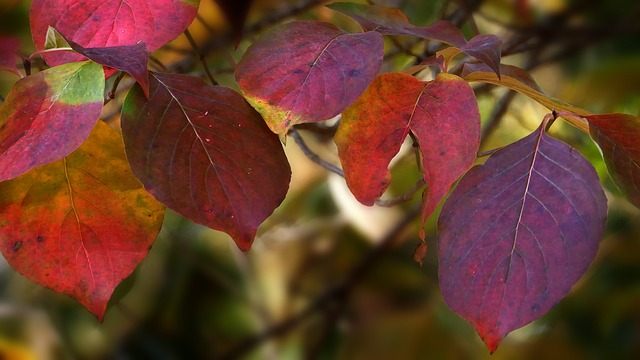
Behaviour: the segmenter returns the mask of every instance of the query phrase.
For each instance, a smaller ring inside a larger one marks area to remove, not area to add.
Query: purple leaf
[[[483,165],[472,168],[462,179],[444,205],[439,221],[439,279],[444,300],[453,310],[472,323],[492,353],[507,333],[542,316],[561,300],[584,273],[594,257],[605,229],[607,201],[593,166],[577,151],[566,144],[547,135],[542,127],[523,139],[498,151]]]
[[[479,60],[491,68],[499,78],[501,77],[500,68],[501,51],[502,41],[496,35],[480,34],[471,39],[469,42],[460,48],[462,52]]]
[[[247,99],[261,114],[273,132],[284,136],[289,128],[298,123],[320,121],[336,116],[357,99],[375,77],[381,67],[383,54],[383,43],[381,35],[375,32],[349,34],[328,23],[313,21],[296,21],[273,29],[250,47],[238,64],[235,73],[238,84]]]

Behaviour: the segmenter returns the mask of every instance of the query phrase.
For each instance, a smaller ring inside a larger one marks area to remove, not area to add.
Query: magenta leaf
[[[273,29],[250,47],[236,68],[235,74],[239,86],[252,106],[260,112],[272,131],[283,137],[291,126],[298,123],[326,120],[337,115],[358,98],[371,82],[381,67],[383,54],[383,43],[381,35],[375,32],[349,34],[328,23],[313,21],[296,21]]]
[[[146,49],[146,45],[142,42],[133,45],[115,46],[96,48],[85,48],[60,34],[73,50],[89,59],[102,65],[128,73],[140,84],[144,91],[145,96],[149,97],[149,91],[147,67],[149,54]]]
[[[485,164],[472,168],[462,179],[445,203],[438,224],[439,280],[444,300],[453,310],[472,323],[492,353],[506,334],[542,316],[561,300],[584,273],[594,257],[605,229],[607,201],[595,171],[589,162],[577,151],[566,144],[547,135],[541,126],[534,133],[494,153]]]
[[[249,250],[258,227],[284,199],[290,179],[290,168],[278,137],[269,131],[263,120],[239,94],[228,88],[208,85],[198,78],[184,75],[160,74],[150,73],[150,98],[147,100],[139,87],[134,87],[127,97],[123,108],[122,125],[126,151],[134,173],[153,196],[168,207],[193,221],[228,233],[242,250]]]
[[[141,0],[124,2],[120,0],[33,0],[31,6],[30,20],[33,39],[37,49],[42,50],[44,46],[48,27],[52,26],[71,40],[86,48],[98,48],[129,45],[136,45],[141,41],[145,43],[148,51],[153,52],[182,33],[193,20],[197,12],[199,0]],[[59,52],[44,55],[45,60],[52,66],[74,61],[79,61],[83,58],[77,54]]]
[[[101,66],[90,61],[60,65],[22,79],[13,86],[6,99],[0,106],[0,181],[12,179],[38,166],[59,160],[68,155],[79,146],[89,135],[100,114],[103,105],[104,73]]]
[[[0,70],[5,70],[13,73],[19,76],[19,77],[23,77],[23,74],[17,69],[16,65],[20,47],[21,43],[20,39],[12,37],[0,36]]]
[[[640,119],[631,115],[619,114],[606,114],[585,116],[589,123],[591,136],[601,148],[606,165],[612,178],[627,196],[632,203],[640,208]]]

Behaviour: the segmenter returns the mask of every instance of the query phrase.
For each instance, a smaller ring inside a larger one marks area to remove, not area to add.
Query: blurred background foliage
[[[0,264],[0,359],[458,359],[486,359],[491,357],[471,326],[444,305],[438,290],[434,215],[425,226],[429,249],[422,267],[411,259],[419,238],[415,207],[421,197],[391,208],[359,206],[340,179],[309,161],[293,140],[285,148],[293,169],[291,188],[283,205],[262,225],[252,251],[242,254],[226,235],[195,225],[168,211],[162,232],[145,260],[116,290],[103,325],[72,300],[38,286],[12,271],[3,260]],[[370,2],[402,8],[414,24],[429,24],[443,17],[459,24],[469,38],[477,32],[497,34],[504,40],[504,62],[526,68],[550,95],[594,112],[621,112],[640,116],[640,3],[634,0],[378,0]],[[610,207],[608,230],[594,264],[568,296],[545,317],[509,335],[491,359],[640,359],[640,211],[625,200],[609,178],[596,145],[584,134],[558,121],[552,134],[574,145],[593,162],[606,188]],[[274,24],[299,19],[318,19],[333,22],[348,30],[358,31],[354,22],[321,6],[322,0],[255,0],[248,16],[244,39],[235,50],[225,18],[213,0],[201,0],[199,17],[189,28],[218,83],[235,88],[232,67],[249,45]],[[547,110],[526,98],[500,88],[475,85],[485,128],[484,151],[511,143],[536,128]],[[410,38],[386,38],[385,71],[395,71],[414,64],[437,49],[439,45]],[[204,76],[202,68],[184,35],[154,54],[150,67]],[[0,0],[0,34],[21,37],[25,56],[33,51],[28,24],[29,1]],[[407,192],[419,177],[410,143],[393,162],[394,183],[387,198]],[[324,159],[338,165],[331,124],[299,129],[308,146]],[[102,118],[117,128],[119,106],[130,82],[122,82],[116,98],[105,107]],[[5,96],[17,77],[0,72],[0,95]]]

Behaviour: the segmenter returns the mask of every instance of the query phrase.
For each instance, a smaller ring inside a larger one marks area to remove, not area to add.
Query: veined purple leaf
[[[607,202],[595,171],[589,162],[577,151],[561,141],[548,137],[542,125],[538,130],[521,140],[497,151],[484,164],[473,168],[464,176],[445,203],[438,222],[439,280],[444,300],[453,310],[472,323],[492,353],[506,334],[542,316],[561,300],[584,273],[594,257],[605,229]]]
[[[290,168],[279,139],[267,127],[257,112],[236,92],[228,88],[208,85],[198,78],[184,75],[150,73],[150,97],[147,101],[139,86],[132,89],[126,99],[123,107],[122,126],[126,152],[135,175],[155,198],[190,220],[227,233],[235,240],[238,247],[245,251],[249,249],[258,227],[284,199],[290,179]]]
[[[283,137],[291,126],[299,123],[321,121],[336,116],[356,100],[371,82],[381,68],[383,53],[383,43],[381,35],[375,32],[349,34],[328,23],[316,21],[296,21],[273,29],[250,47],[236,68],[235,74],[239,85],[249,103],[262,115],[272,131]]]

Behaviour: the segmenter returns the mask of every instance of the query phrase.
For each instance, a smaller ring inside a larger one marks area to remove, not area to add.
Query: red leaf
[[[120,0],[32,0],[30,20],[34,43],[39,50],[43,49],[48,27],[52,26],[75,42],[86,48],[97,48],[128,45],[134,45],[141,41],[145,43],[149,52],[153,52],[182,33],[192,21],[197,12],[199,0],[141,0],[124,2]],[[69,53],[44,54],[47,64],[52,66],[83,59],[80,55]]]
[[[601,115],[584,116],[589,122],[591,135],[602,150],[605,162],[612,178],[616,183],[625,193],[631,202],[640,208],[640,119],[633,116],[622,114],[607,114]]]
[[[101,65],[91,62],[83,62],[61,65],[22,79],[16,83],[0,107],[0,181],[11,179],[23,174],[35,167],[59,160],[68,155],[80,145],[89,135],[100,114],[103,105],[104,75]]]
[[[276,28],[265,35],[250,47],[237,67],[235,73],[238,83],[246,98],[262,115],[273,132],[284,136],[289,128],[295,124],[325,120],[336,116],[354,101],[366,88],[373,79],[381,67],[383,54],[383,42],[380,34],[373,32],[354,34],[348,34],[331,24],[315,21],[296,21]]]
[[[452,45],[458,48],[467,55],[474,57],[489,66],[500,77],[501,40],[493,35],[479,35],[467,42],[458,28],[448,21],[439,21],[429,26],[417,26],[410,24],[407,18],[399,9],[380,6],[350,3],[334,3],[326,6],[350,17],[360,24],[365,31],[376,31],[385,35],[398,35],[415,36],[438,41]]]
[[[132,175],[126,159],[120,134],[102,122],[98,122],[90,137],[73,153],[61,160],[35,169],[13,180],[0,183],[0,248],[5,258],[14,269],[35,282],[71,297],[78,301],[99,319],[103,319],[108,300],[116,286],[131,273],[147,253],[161,227],[164,208],[145,192],[142,186]]]
[[[99,48],[85,48],[60,34],[72,49],[89,59],[102,65],[128,73],[139,83],[145,92],[145,96],[149,97],[149,91],[147,67],[149,54],[146,49],[146,45],[142,42],[132,45],[103,47]]]
[[[472,165],[478,151],[480,135],[480,116],[473,91],[465,81],[452,74],[441,74],[432,82],[423,82],[406,74],[389,73],[379,75],[360,98],[344,112],[341,123],[335,137],[347,184],[356,198],[365,205],[373,205],[374,201],[381,196],[391,180],[391,175],[388,169],[389,162],[399,150],[410,130],[419,140],[424,170],[424,180],[429,185],[423,196],[423,218],[428,217],[446,194],[453,182]]]
[[[462,179],[446,201],[439,219],[439,271],[440,287],[445,301],[455,311],[473,324],[491,352],[495,351],[503,337],[509,332],[542,316],[563,297],[584,273],[594,257],[605,229],[607,201],[595,171],[589,162],[568,145],[548,136],[541,125],[533,134],[494,153],[484,165],[472,168]]]
[[[216,4],[220,7],[231,27],[234,33],[235,43],[236,47],[237,47],[242,37],[243,29],[250,7],[253,1],[251,0],[214,0]]]
[[[137,86],[126,98],[123,110],[122,125],[127,153],[134,172],[151,194],[170,208],[193,221],[230,234],[242,250],[249,250],[258,227],[284,199],[290,178],[290,168],[278,138],[270,132],[260,117],[239,94],[227,88],[208,85],[198,78],[183,75],[151,74],[150,81],[151,96],[148,102]]]
[[[0,70],[5,70],[14,73],[20,77],[24,77],[16,67],[17,57],[19,55],[19,51],[21,43],[20,39],[12,37],[8,37],[0,36]]]

